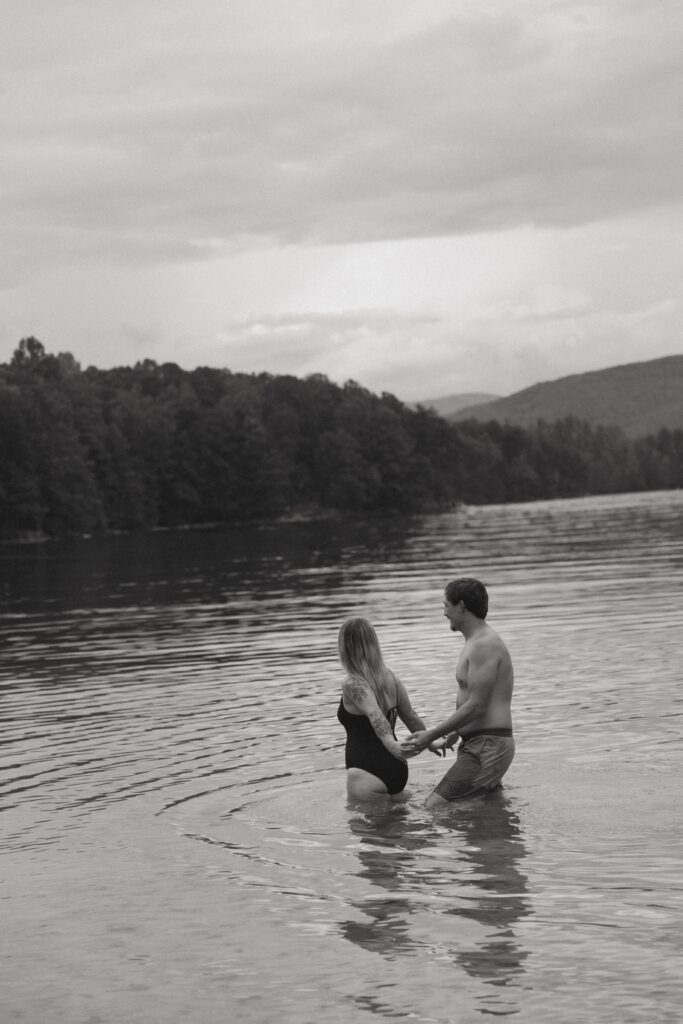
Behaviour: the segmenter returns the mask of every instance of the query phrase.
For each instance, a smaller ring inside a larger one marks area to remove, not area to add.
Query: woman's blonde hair
[[[338,640],[339,657],[343,666],[350,676],[361,679],[368,683],[377,694],[381,693],[389,681],[393,679],[393,675],[384,663],[377,635],[372,625],[365,618],[355,617],[345,621],[340,628]]]

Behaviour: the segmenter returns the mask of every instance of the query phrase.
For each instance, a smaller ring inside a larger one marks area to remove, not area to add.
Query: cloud
[[[265,366],[273,373],[291,373],[300,377],[322,372],[339,384],[352,378],[374,391],[390,391],[406,401],[418,401],[453,393],[485,390],[507,395],[540,380],[549,380],[570,374],[642,359],[644,338],[654,346],[647,359],[680,350],[673,331],[680,309],[673,300],[630,311],[592,308],[587,296],[540,292],[536,303],[514,309],[511,304],[476,312],[462,320],[405,314],[396,310],[356,310],[327,315],[314,313],[250,319],[231,323],[216,339],[202,341],[197,352],[211,365],[226,366],[235,372],[260,372]],[[672,340],[668,346],[661,340],[668,335]]]
[[[290,373],[300,376],[323,372],[338,384],[353,378],[374,389],[385,390],[382,381],[402,378],[408,366],[416,367],[429,348],[429,339],[440,322],[437,317],[380,309],[366,309],[327,314],[315,313],[286,314],[232,322],[210,345],[202,344],[202,351],[209,355],[212,365],[226,365],[234,371],[255,372],[267,366],[272,373]]]
[[[8,2],[0,5],[0,131],[3,145],[2,246],[0,253],[0,342],[9,355],[21,336],[36,334],[50,350],[70,350],[84,364],[110,365],[143,358],[302,375],[319,372],[412,400],[461,391],[511,391],[561,374],[666,354],[680,348],[680,45],[683,11],[675,0],[524,0],[507,7],[491,0],[392,0],[203,2],[198,9],[179,0]]]
[[[547,297],[541,293],[537,307],[522,305],[515,311],[513,305],[494,308],[474,315],[461,326],[456,345],[460,365],[469,369],[471,386],[454,390],[488,390],[507,395],[541,381],[552,380],[573,374],[680,353],[680,304],[672,299],[630,308],[596,308],[586,296],[583,302],[578,295],[573,312],[570,305],[572,297],[568,295],[566,303],[558,294],[554,314],[547,302]],[[438,379],[446,383],[448,371],[445,367]]]
[[[413,2],[344,5],[262,2],[242,6],[208,2],[198,11],[177,0],[139,4],[44,3],[12,6],[2,46],[4,97],[0,112],[6,185],[0,205],[5,231],[5,270],[21,274],[36,264],[90,258],[161,261],[268,243],[335,243],[490,231],[522,224],[573,225],[679,200],[681,184],[677,98],[681,93],[680,6],[667,0],[653,7],[640,2],[556,3],[527,0],[506,13],[489,3],[437,4],[419,19]]]

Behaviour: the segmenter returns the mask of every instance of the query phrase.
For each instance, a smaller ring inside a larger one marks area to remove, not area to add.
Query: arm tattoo
[[[352,702],[359,705],[367,695],[367,688],[359,682],[355,680],[351,680],[345,685],[345,690]]]
[[[345,684],[344,691],[351,701],[359,707],[361,707],[371,693],[374,698],[375,695],[367,685],[355,679],[351,679]],[[377,736],[381,739],[385,736],[393,736],[389,722],[376,703],[366,715],[372,726]]]
[[[388,721],[384,716],[379,709],[373,709],[367,716],[375,732],[380,739],[384,736],[391,735],[391,729]]]

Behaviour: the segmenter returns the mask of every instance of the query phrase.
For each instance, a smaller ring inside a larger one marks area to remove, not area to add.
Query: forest
[[[269,520],[298,515],[394,516],[437,511],[459,503],[482,504],[681,487],[683,483],[683,431],[662,429],[655,435],[629,440],[618,428],[594,426],[571,417],[554,422],[538,421],[533,428],[467,421],[451,424],[427,408],[411,408],[390,394],[376,395],[350,380],[341,387],[319,374],[302,379],[289,375],[248,374],[207,367],[186,371],[174,364],[145,360],[132,367],[82,369],[70,353],[48,354],[36,338],[24,338],[9,363],[0,365],[0,535],[5,539],[62,536],[98,532]]]

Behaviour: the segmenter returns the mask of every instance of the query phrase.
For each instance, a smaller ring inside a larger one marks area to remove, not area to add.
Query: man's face
[[[454,604],[444,598],[444,615],[449,621],[451,630],[457,630],[462,620],[463,607],[462,600]]]

